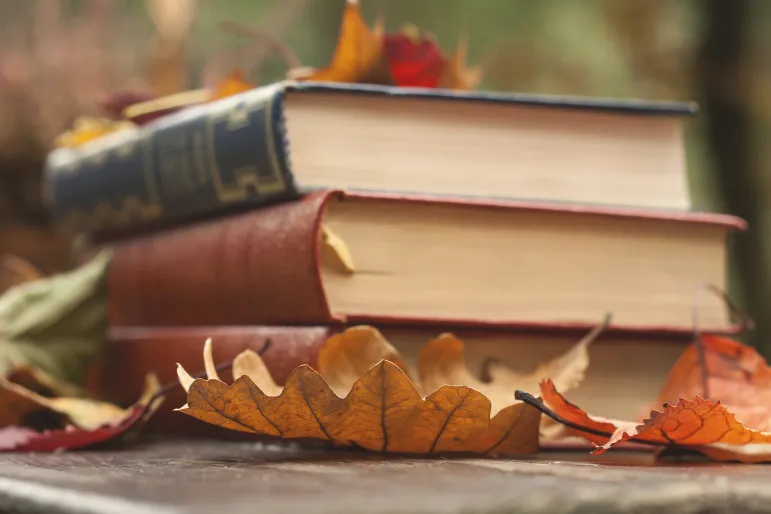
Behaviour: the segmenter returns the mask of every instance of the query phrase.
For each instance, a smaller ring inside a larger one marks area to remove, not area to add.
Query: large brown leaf
[[[519,455],[535,452],[538,448],[539,412],[523,403],[511,404],[501,409],[491,418],[491,401],[477,390],[465,385],[443,385],[423,398],[408,376],[401,358],[376,330],[368,327],[356,327],[330,339],[319,358],[319,373],[308,366],[300,366],[291,373],[283,387],[274,382],[259,355],[250,351],[242,353],[233,363],[234,383],[229,386],[220,381],[214,369],[210,341],[204,346],[204,360],[209,378],[193,380],[182,367],[178,367],[180,382],[188,392],[188,402],[180,411],[206,422],[234,430],[291,439],[317,439],[343,446],[355,445],[372,451],[417,454],[468,453],[490,455]]]

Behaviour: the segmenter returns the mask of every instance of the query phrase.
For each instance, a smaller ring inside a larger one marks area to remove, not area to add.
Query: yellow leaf
[[[325,68],[311,71],[294,77],[312,81],[375,83],[386,84],[390,83],[388,67],[383,57],[382,45],[383,39],[383,28],[381,20],[376,24],[374,29],[370,29],[363,18],[358,0],[347,0],[335,50],[330,64]]]
[[[85,143],[99,138],[107,134],[123,130],[133,129],[137,126],[132,122],[128,121],[115,121],[103,118],[85,117],[76,118],[72,129],[58,136],[53,144],[57,147],[76,147]]]
[[[255,88],[256,86],[246,81],[241,70],[235,70],[226,79],[219,83],[211,94],[209,101],[213,101],[235,95]]]
[[[355,267],[351,253],[347,245],[343,239],[332,231],[327,225],[322,225],[322,248],[327,254],[332,257],[333,262],[346,273],[352,274],[355,273]]]
[[[233,430],[292,439],[319,439],[341,446],[353,445],[373,451],[418,454],[469,453],[492,455],[522,455],[537,451],[540,415],[537,410],[523,403],[506,407],[490,419],[490,401],[482,393],[464,385],[445,385],[423,399],[401,366],[380,357],[391,354],[398,361],[398,354],[369,327],[359,327],[331,340],[331,346],[320,359],[320,368],[327,367],[332,374],[330,380],[344,397],[338,396],[322,375],[306,365],[297,367],[276,395],[266,393],[277,387],[264,368],[258,355],[253,353],[239,363],[238,377],[230,387],[215,378],[193,380],[182,367],[178,369],[181,384],[188,389],[188,402],[179,411],[206,422]],[[370,358],[380,359],[351,382],[352,378]],[[341,370],[335,369],[339,358]]]

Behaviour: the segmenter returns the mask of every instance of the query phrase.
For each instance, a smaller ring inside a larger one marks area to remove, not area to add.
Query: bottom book
[[[102,397],[126,406],[140,395],[146,373],[154,372],[163,384],[176,380],[176,364],[181,363],[187,371],[203,370],[202,351],[205,339],[212,337],[215,363],[227,362],[246,349],[260,350],[268,339],[272,342],[262,356],[275,381],[281,385],[296,365],[307,364],[315,368],[318,353],[328,337],[343,328],[319,327],[260,327],[113,328],[110,333],[111,341],[100,366],[97,381]],[[602,334],[590,347],[590,361],[585,378],[579,386],[565,394],[569,399],[594,415],[632,421],[655,399],[675,361],[690,342],[686,339],[670,339],[628,335]],[[525,373],[533,371],[539,364],[567,352],[582,335],[511,332],[483,332],[460,330],[452,333],[465,343],[466,362],[473,373],[480,374],[485,360],[496,359],[508,365],[512,370]],[[173,411],[185,403],[185,392],[176,387],[167,396],[161,408],[151,420],[147,429],[160,433],[224,436],[234,435]],[[408,366],[414,366],[420,347],[446,330],[423,328],[389,328],[380,329],[382,333],[402,354]],[[220,375],[226,381],[233,379],[227,371]]]

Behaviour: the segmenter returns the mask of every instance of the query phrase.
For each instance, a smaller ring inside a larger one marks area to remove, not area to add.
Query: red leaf
[[[771,370],[764,358],[753,349],[729,338],[710,335],[701,335],[701,342],[706,369],[703,369],[698,347],[693,345],[686,349],[670,371],[669,377],[652,407],[657,408],[666,402],[675,402],[680,398],[691,398],[697,395],[719,401],[745,424],[761,431],[771,431]],[[705,375],[706,379],[707,391],[704,391]]]
[[[389,66],[394,85],[406,87],[417,87],[436,88],[447,64],[447,60],[433,40],[411,36],[406,33],[385,35],[383,42],[383,50]]]
[[[594,417],[569,402],[558,392],[550,379],[541,382],[541,391],[544,401],[554,412],[543,411],[550,415],[558,415],[563,423],[572,425],[574,431],[597,445],[592,453],[601,454],[619,442],[632,441],[665,446],[676,446],[700,452],[716,460],[736,460],[744,462],[762,462],[771,460],[771,434],[748,428],[720,403],[698,397],[693,400],[680,399],[676,405],[665,404],[662,412],[654,411],[640,424]]]
[[[108,425],[92,430],[86,430],[70,426],[65,429],[37,432],[29,428],[11,426],[0,429],[0,451],[31,452],[49,452],[62,449],[69,450],[84,448],[117,439],[145,419],[145,415],[152,409],[151,405],[138,405],[131,410],[128,416],[113,425]]]

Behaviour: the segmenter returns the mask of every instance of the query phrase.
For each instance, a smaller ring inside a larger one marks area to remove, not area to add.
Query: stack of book
[[[72,232],[91,234],[94,245],[110,245],[115,251],[108,278],[111,343],[104,363],[106,392],[124,402],[136,397],[146,370],[157,371],[164,380],[173,379],[176,361],[193,370],[199,367],[204,338],[213,337],[216,359],[225,361],[246,347],[260,348],[267,337],[273,343],[263,357],[279,383],[298,363],[314,364],[317,350],[329,334],[357,324],[376,325],[410,362],[424,342],[447,331],[464,340],[470,368],[477,371],[486,359],[496,358],[523,372],[565,351],[610,311],[613,324],[592,347],[587,379],[567,396],[597,415],[632,419],[656,394],[673,362],[691,338],[695,292],[706,283],[725,289],[728,235],[744,228],[742,219],[693,211],[688,191],[682,123],[697,107],[688,104],[388,88],[375,86],[282,82],[165,116],[135,130],[124,130],[75,148],[56,149],[48,158],[46,184],[51,207],[58,221]],[[726,333],[736,330],[721,299],[703,297],[699,307],[700,329]],[[167,401],[167,410],[185,403],[179,396]],[[162,429],[172,417],[159,416]],[[136,108],[159,109],[152,103]],[[177,422],[195,423],[182,415]]]

